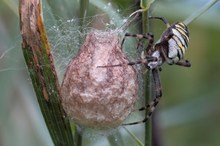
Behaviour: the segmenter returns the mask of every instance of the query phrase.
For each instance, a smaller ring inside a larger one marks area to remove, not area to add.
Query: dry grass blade
[[[60,93],[59,91],[60,87],[58,83],[57,77],[54,66],[53,61],[50,50],[49,44],[47,40],[46,32],[44,26],[42,18],[41,5],[41,0],[20,0],[19,6],[20,22],[20,29],[22,37],[22,46],[23,52],[27,66],[37,98],[42,112],[49,131],[53,140],[55,146],[61,145],[72,146],[74,145],[74,143],[70,127],[69,120],[65,118],[63,109],[62,109],[60,101]]]

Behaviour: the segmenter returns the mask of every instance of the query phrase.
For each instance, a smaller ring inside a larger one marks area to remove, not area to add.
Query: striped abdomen
[[[168,34],[172,33],[174,35],[169,39],[168,44],[167,57],[175,62],[176,64],[179,60],[183,59],[185,52],[188,46],[189,38],[189,32],[186,25],[181,22],[177,22],[169,27],[165,33],[164,31],[164,35],[170,33]],[[164,36],[163,35],[161,39],[163,39]]]

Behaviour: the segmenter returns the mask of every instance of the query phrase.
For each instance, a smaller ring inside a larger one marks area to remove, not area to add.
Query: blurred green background
[[[192,64],[192,68],[184,68],[176,66],[163,65],[161,75],[163,90],[163,96],[158,109],[155,115],[155,126],[157,130],[157,140],[160,146],[220,146],[220,56],[220,3],[217,4],[188,26],[190,31],[190,43],[189,48],[186,53],[186,58],[190,60]],[[53,145],[41,114],[39,108],[25,65],[20,44],[18,4],[18,0],[0,0],[0,146],[51,146]],[[162,16],[168,19],[172,23],[176,21],[182,21],[205,4],[209,0],[199,0],[195,1],[187,0],[156,0],[152,8],[152,14],[155,16]],[[48,31],[53,30],[53,26],[63,24],[63,20],[71,20],[79,17],[80,8],[79,7],[79,1],[63,0],[65,1],[54,0],[53,2],[49,1],[43,1],[43,7],[45,18],[46,27]],[[89,9],[88,16],[92,16],[97,13],[105,13],[96,7],[109,6],[111,11],[107,10],[109,14],[116,11],[122,20],[134,10],[135,6],[134,0],[114,0],[110,1],[92,0]],[[104,136],[92,136],[88,134],[84,139],[83,145],[109,145]],[[158,40],[165,27],[160,21],[154,21],[153,32]],[[139,138],[143,141],[143,125],[138,125],[127,127]],[[133,141],[124,130],[120,128],[126,144],[135,145]],[[98,24],[103,21],[99,18],[94,20],[92,24],[99,28]],[[64,71],[58,66],[61,76]],[[108,23],[108,20],[102,20]],[[99,26],[103,29],[103,25]],[[59,58],[57,61],[59,65]],[[57,56],[63,57],[58,54]]]

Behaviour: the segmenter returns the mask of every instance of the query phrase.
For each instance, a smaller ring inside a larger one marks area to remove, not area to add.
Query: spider
[[[187,49],[189,41],[189,32],[186,25],[185,24],[181,22],[177,22],[171,25],[168,22],[165,18],[161,17],[149,17],[149,19],[156,19],[160,20],[165,24],[167,28],[163,33],[159,41],[160,42],[154,43],[154,36],[152,33],[140,34],[134,34],[126,33],[125,36],[122,41],[122,47],[127,36],[128,37],[134,37],[138,39],[137,48],[138,49],[141,45],[143,46],[141,43],[144,39],[148,41],[148,45],[142,53],[140,59],[134,62],[130,62],[126,65],[130,65],[143,64],[147,69],[152,71],[153,84],[155,85],[154,92],[155,97],[149,104],[137,110],[139,111],[148,110],[148,113],[144,119],[140,121],[129,123],[121,124],[124,125],[133,125],[141,123],[145,123],[151,116],[153,112],[158,104],[162,95],[162,88],[160,79],[159,72],[161,69],[161,65],[165,62],[169,64],[170,65],[177,65],[185,67],[190,67],[191,65],[189,61],[184,59],[184,54]],[[112,67],[121,66],[124,64],[116,64],[118,65],[102,66],[98,66],[101,67]]]

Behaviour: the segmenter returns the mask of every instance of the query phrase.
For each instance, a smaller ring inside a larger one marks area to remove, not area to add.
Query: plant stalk
[[[150,16],[150,5],[155,1],[153,0],[141,0],[140,7],[144,10],[142,13],[142,34],[146,34],[148,32],[153,32],[151,31],[150,22],[148,20],[148,16]],[[145,85],[144,91],[145,99],[145,104],[146,106],[153,97],[151,90],[152,90],[151,79],[152,73],[153,72],[149,71],[144,75]],[[145,146],[151,146],[152,144],[152,122],[151,117],[145,124]],[[148,110],[146,110],[145,117],[148,113]]]

